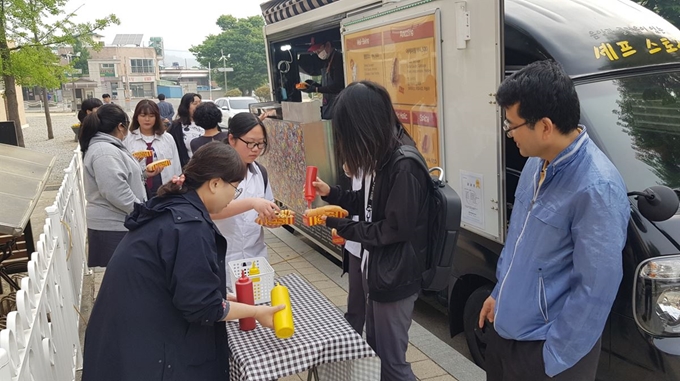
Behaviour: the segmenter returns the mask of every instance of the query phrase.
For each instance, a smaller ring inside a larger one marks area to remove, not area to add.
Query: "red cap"
[[[315,52],[320,49],[325,45],[321,43],[315,43],[315,40],[313,36],[310,43],[311,43],[310,49],[309,47],[308,52]]]

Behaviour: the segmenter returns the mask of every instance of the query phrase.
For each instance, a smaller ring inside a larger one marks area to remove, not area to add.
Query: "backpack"
[[[258,163],[255,161],[254,163],[257,165],[260,170],[260,171],[262,174],[264,182],[264,186],[265,192],[268,184],[268,174],[266,168],[262,165]]]
[[[426,269],[423,273],[422,289],[432,291],[441,291],[447,287],[452,268],[453,258],[460,226],[462,209],[460,197],[443,179],[443,170],[438,167],[429,169],[425,160],[415,146],[403,145],[397,151],[400,155],[393,156],[391,166],[395,165],[399,160],[408,159],[415,160],[431,179],[428,196],[426,202],[429,214],[428,232],[429,236],[426,263]],[[437,170],[441,173],[439,177],[432,176],[431,172]]]

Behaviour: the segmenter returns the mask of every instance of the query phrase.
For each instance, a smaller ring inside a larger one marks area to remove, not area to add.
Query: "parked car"
[[[219,125],[222,127],[227,127],[230,119],[232,117],[236,114],[242,112],[248,112],[250,104],[259,102],[256,98],[252,97],[225,97],[216,99],[215,102],[222,112],[223,116],[222,123]]]

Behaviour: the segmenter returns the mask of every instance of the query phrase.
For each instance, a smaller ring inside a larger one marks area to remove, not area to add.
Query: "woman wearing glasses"
[[[265,167],[255,161],[266,150],[267,142],[267,135],[265,127],[256,115],[244,111],[232,117],[228,126],[229,137],[224,141],[236,150],[248,169],[246,176],[239,185],[237,193],[242,193],[241,197],[235,196],[235,200],[219,214],[211,215],[213,220],[228,242],[226,262],[227,266],[229,261],[258,257],[268,257],[264,239],[263,227],[255,222],[258,215],[262,217],[272,217],[279,209],[273,201],[273,196]],[[227,267],[227,277],[231,275]],[[231,284],[228,280],[227,285]]]
[[[112,257],[87,326],[83,358],[82,381],[159,380],[229,380],[229,364],[228,341],[225,320],[253,317],[264,327],[273,328],[273,314],[285,306],[253,306],[236,302],[234,296],[226,293],[224,262],[227,243],[209,218],[209,212],[218,212],[231,202],[238,184],[247,172],[245,166],[234,149],[220,142],[211,142],[197,150],[185,168],[183,175],[174,178],[158,190],[158,196],[143,204],[137,204],[125,222],[130,230]]]
[[[105,267],[118,244],[128,231],[123,225],[127,214],[133,211],[134,204],[147,200],[144,181],[147,177],[155,176],[157,172],[143,172],[138,163],[124,146],[122,142],[128,134],[129,117],[118,105],[106,104],[87,116],[83,121],[79,138],[80,148],[83,155],[85,196],[88,201],[86,211],[89,247],[88,252],[88,266],[93,267],[98,266]]]

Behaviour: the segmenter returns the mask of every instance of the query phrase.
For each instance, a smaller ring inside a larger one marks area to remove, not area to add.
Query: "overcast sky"
[[[149,37],[163,37],[165,48],[168,54],[175,54],[180,55],[181,51],[187,51],[191,46],[201,44],[209,34],[216,34],[220,31],[215,22],[220,15],[230,14],[238,18],[261,14],[259,4],[266,0],[181,1],[117,0],[69,0],[64,10],[68,13],[81,6],[74,21],[79,22],[97,19],[113,13],[120,19],[120,25],[114,25],[98,33],[105,36],[104,41],[106,45],[111,44],[116,34],[144,34],[144,45],[148,44]]]

